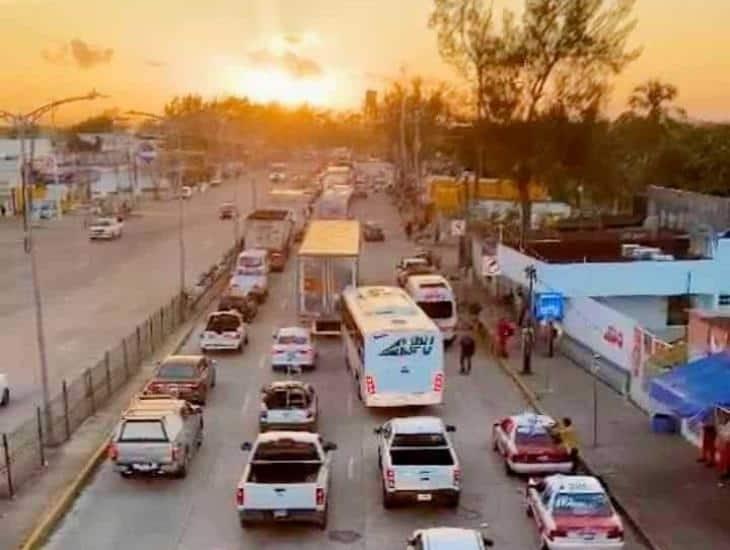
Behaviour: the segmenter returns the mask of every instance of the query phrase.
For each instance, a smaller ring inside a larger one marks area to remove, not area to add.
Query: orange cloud
[[[78,38],[75,38],[67,43],[63,43],[52,48],[47,48],[41,51],[41,55],[44,60],[53,64],[64,64],[75,63],[78,67],[86,69],[101,64],[105,64],[111,62],[114,52],[113,48],[104,48],[92,45]]]

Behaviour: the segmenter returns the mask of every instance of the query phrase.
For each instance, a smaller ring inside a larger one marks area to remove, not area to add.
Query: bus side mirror
[[[487,547],[492,547],[494,546],[494,542],[492,540],[485,536],[482,536],[482,538],[483,544]]]
[[[446,427],[446,431],[451,433],[456,432],[456,427],[453,425],[447,425]]]

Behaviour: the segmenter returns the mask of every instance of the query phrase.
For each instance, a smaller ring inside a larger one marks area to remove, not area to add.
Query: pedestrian
[[[709,414],[705,419],[702,428],[702,439],[701,456],[696,460],[699,462],[704,462],[707,467],[713,467],[715,460],[715,453],[717,433],[714,416],[713,414]]]
[[[411,221],[409,219],[406,223],[405,227],[405,231],[407,239],[410,240],[411,238],[412,233],[413,229],[413,225]]]
[[[566,451],[569,453],[572,465],[571,473],[575,473],[577,469],[579,455],[578,444],[578,439],[571,418],[565,417],[561,422],[557,424],[552,428],[551,432],[560,442]]]
[[[475,341],[470,332],[470,329],[460,337],[460,367],[459,374],[469,375],[472,367],[472,358],[475,352]]]

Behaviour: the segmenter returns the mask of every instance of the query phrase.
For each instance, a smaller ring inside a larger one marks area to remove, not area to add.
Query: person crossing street
[[[460,367],[459,374],[469,375],[472,367],[472,358],[475,352],[475,341],[469,329],[467,332],[460,337]]]

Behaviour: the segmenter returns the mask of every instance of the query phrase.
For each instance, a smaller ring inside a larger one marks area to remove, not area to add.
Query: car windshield
[[[443,300],[445,301],[422,302],[418,302],[418,306],[432,319],[447,319],[453,316],[453,303],[450,301]]]
[[[237,316],[228,314],[217,315],[211,316],[206,326],[206,331],[221,333],[222,332],[226,332],[237,331],[240,327],[240,320]]]
[[[196,366],[192,364],[162,364],[157,373],[157,378],[167,379],[188,378],[197,378],[196,370]]]
[[[281,345],[304,345],[308,344],[309,339],[305,336],[297,335],[278,335],[277,343]]]
[[[163,424],[159,421],[149,421],[129,420],[124,423],[118,440],[121,442],[145,442],[149,443],[158,442],[167,442],[168,440]]]
[[[611,516],[613,512],[609,501],[607,497],[604,493],[559,493],[555,498],[555,502],[553,508],[553,515],[561,517],[572,516],[607,517]]]
[[[423,434],[396,434],[393,439],[392,446],[395,447],[432,447],[447,446],[447,441],[443,434],[433,433],[427,433]]]
[[[243,256],[239,258],[239,266],[247,268],[261,267],[263,264],[263,260],[261,256]]]
[[[288,389],[277,389],[267,392],[264,397],[264,402],[267,408],[272,409],[302,409],[308,407],[310,403],[310,398],[306,391],[296,388]]]

